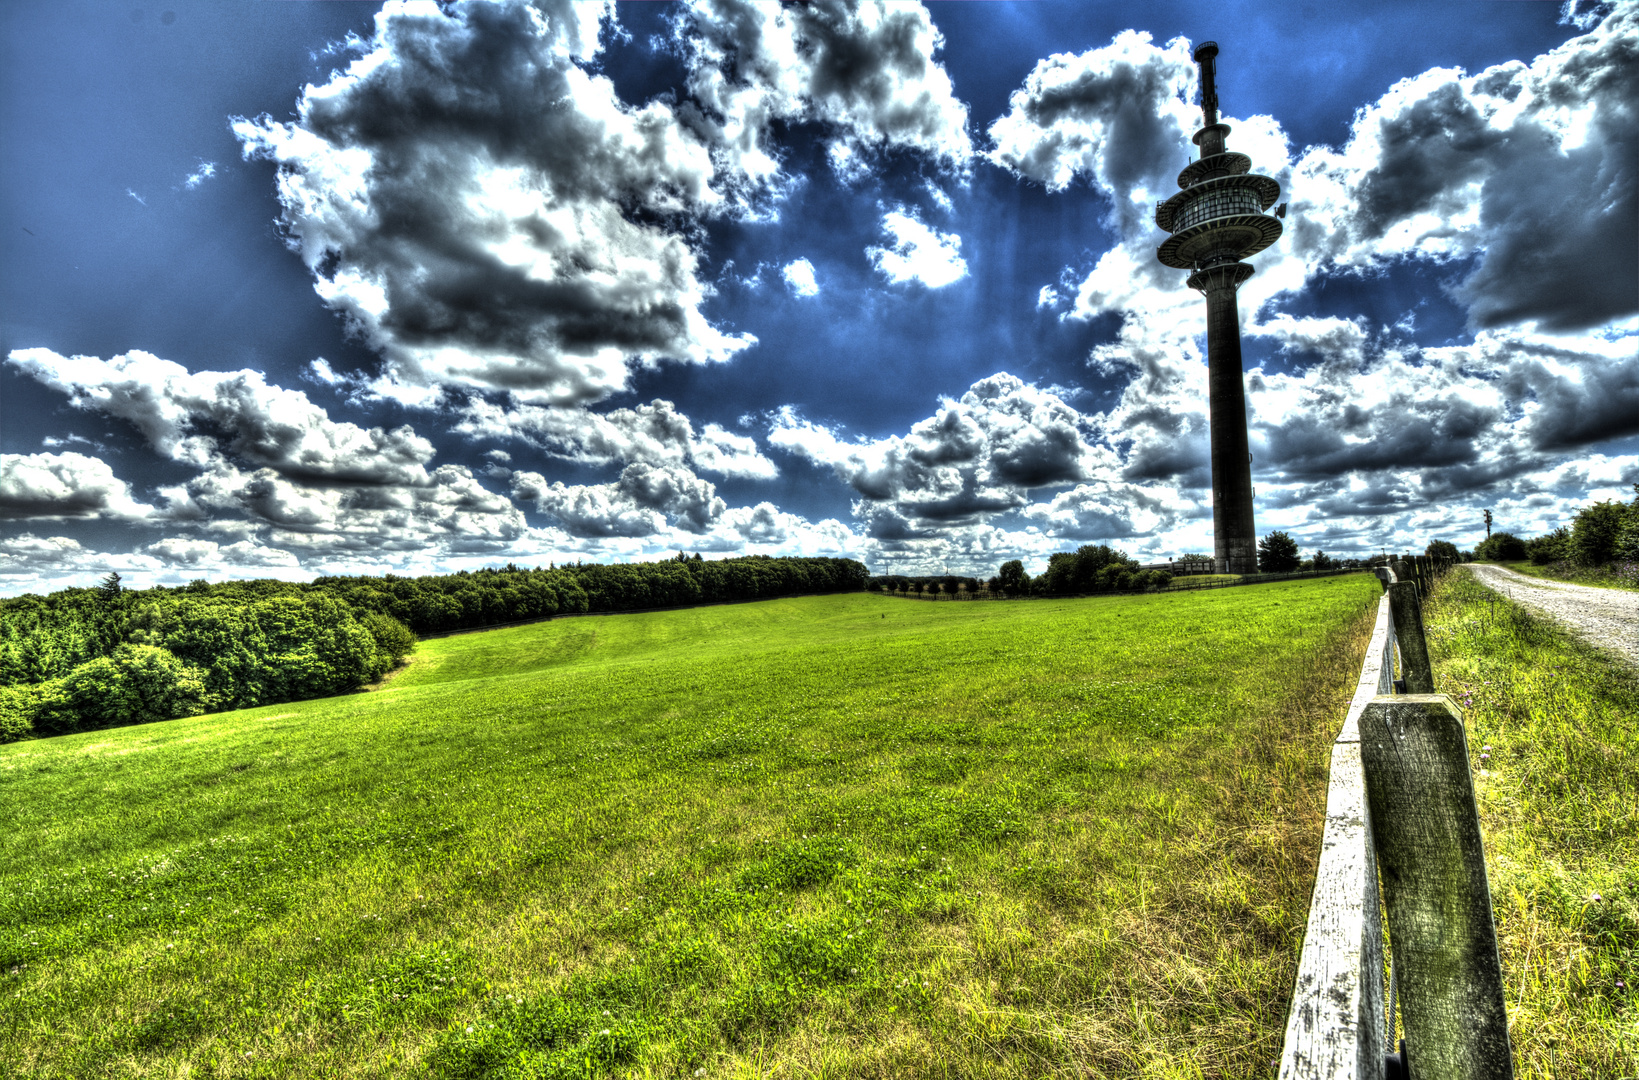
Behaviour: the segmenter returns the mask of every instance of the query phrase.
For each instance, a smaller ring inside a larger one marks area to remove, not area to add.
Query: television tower
[[[1218,121],[1214,58],[1219,50],[1214,42],[1202,42],[1192,55],[1200,70],[1203,127],[1192,137],[1201,154],[1177,176],[1181,191],[1156,207],[1155,224],[1172,235],[1158,249],[1159,261],[1168,267],[1193,271],[1186,285],[1203,293],[1207,301],[1210,432],[1216,569],[1221,573],[1252,573],[1258,570],[1244,384],[1236,291],[1255,271],[1240,260],[1268,248],[1281,234],[1284,203],[1274,216],[1264,213],[1280,195],[1279,185],[1271,178],[1250,173],[1250,158],[1224,149],[1230,126]]]

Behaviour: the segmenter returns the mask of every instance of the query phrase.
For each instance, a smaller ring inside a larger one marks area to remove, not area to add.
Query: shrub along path
[[[1016,604],[903,604],[859,594],[550,623],[423,643],[410,667],[376,692],[0,746],[0,1075],[18,1076],[751,1076],[1033,1077],[1142,1072],[1150,1077],[1262,1076],[1277,1053],[1322,830],[1326,755],[1356,675],[1379,585],[1363,575],[1202,592]]]

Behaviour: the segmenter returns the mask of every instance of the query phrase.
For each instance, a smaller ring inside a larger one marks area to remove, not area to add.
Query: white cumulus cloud
[[[799,259],[787,264],[782,270],[782,277],[788,288],[798,297],[810,297],[816,295],[820,289],[816,279],[813,265],[806,259]]]
[[[279,163],[281,217],[326,303],[342,313],[390,361],[391,378],[376,389],[393,395],[443,383],[502,389],[540,404],[594,401],[626,386],[628,361],[724,361],[755,340],[710,326],[699,308],[709,291],[697,274],[698,258],[678,228],[688,216],[722,209],[709,147],[662,101],[634,108],[621,102],[611,81],[582,65],[597,55],[599,26],[612,15],[612,4],[552,3],[387,3],[363,55],[324,85],[307,87],[293,122],[240,119],[233,125],[247,155]]]
[[[692,101],[684,117],[704,132],[726,174],[757,187],[777,187],[781,181],[780,152],[771,135],[776,121],[826,124],[830,161],[844,179],[861,175],[873,151],[898,147],[919,152],[955,170],[965,167],[972,150],[966,131],[967,107],[955,95],[949,76],[934,57],[943,40],[921,3],[831,0],[791,6],[747,0],[694,0],[678,27],[689,65]]]
[[[887,212],[882,219],[882,230],[892,238],[889,246],[866,248],[866,253],[873,265],[893,283],[918,282],[931,289],[947,286],[967,275],[967,264],[960,255],[961,237],[953,233],[939,233],[902,208]]]
[[[12,350],[6,361],[44,385],[64,393],[74,407],[108,414],[131,423],[159,454],[202,466],[225,454],[257,466],[267,466],[286,476],[360,483],[426,483],[425,463],[433,456],[432,445],[406,425],[390,431],[334,421],[301,392],[270,385],[260,372],[189,371],[181,365],[136,349],[106,360],[88,356],[65,357],[46,348]]]
[[[0,519],[51,519],[80,518],[141,519],[154,513],[154,507],[137,502],[128,484],[114,475],[110,466],[100,459],[74,452],[20,455],[0,453]]]

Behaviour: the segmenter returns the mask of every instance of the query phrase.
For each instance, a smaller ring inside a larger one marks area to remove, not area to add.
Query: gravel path
[[[1480,582],[1523,605],[1562,623],[1589,643],[1615,653],[1639,666],[1639,592],[1591,587],[1532,578],[1498,566],[1474,564],[1468,567]]]

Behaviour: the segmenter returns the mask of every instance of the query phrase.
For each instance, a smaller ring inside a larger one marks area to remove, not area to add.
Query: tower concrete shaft
[[[1252,573],[1258,569],[1245,394],[1236,292],[1254,269],[1240,260],[1265,249],[1281,236],[1284,204],[1276,216],[1264,213],[1280,194],[1274,179],[1250,173],[1250,158],[1225,149],[1230,126],[1219,121],[1214,59],[1218,52],[1215,43],[1205,41],[1194,50],[1201,76],[1203,125],[1193,138],[1201,153],[1177,177],[1181,191],[1156,207],[1156,224],[1172,235],[1158,248],[1158,259],[1166,266],[1194,271],[1186,284],[1204,293],[1207,301],[1207,342],[1215,557],[1219,573]]]
[[[1250,455],[1237,298],[1241,270],[1251,270],[1241,263],[1216,266],[1191,277],[1191,285],[1204,291],[1207,304],[1207,342],[1214,548],[1218,572],[1236,574],[1256,573],[1257,557]]]

